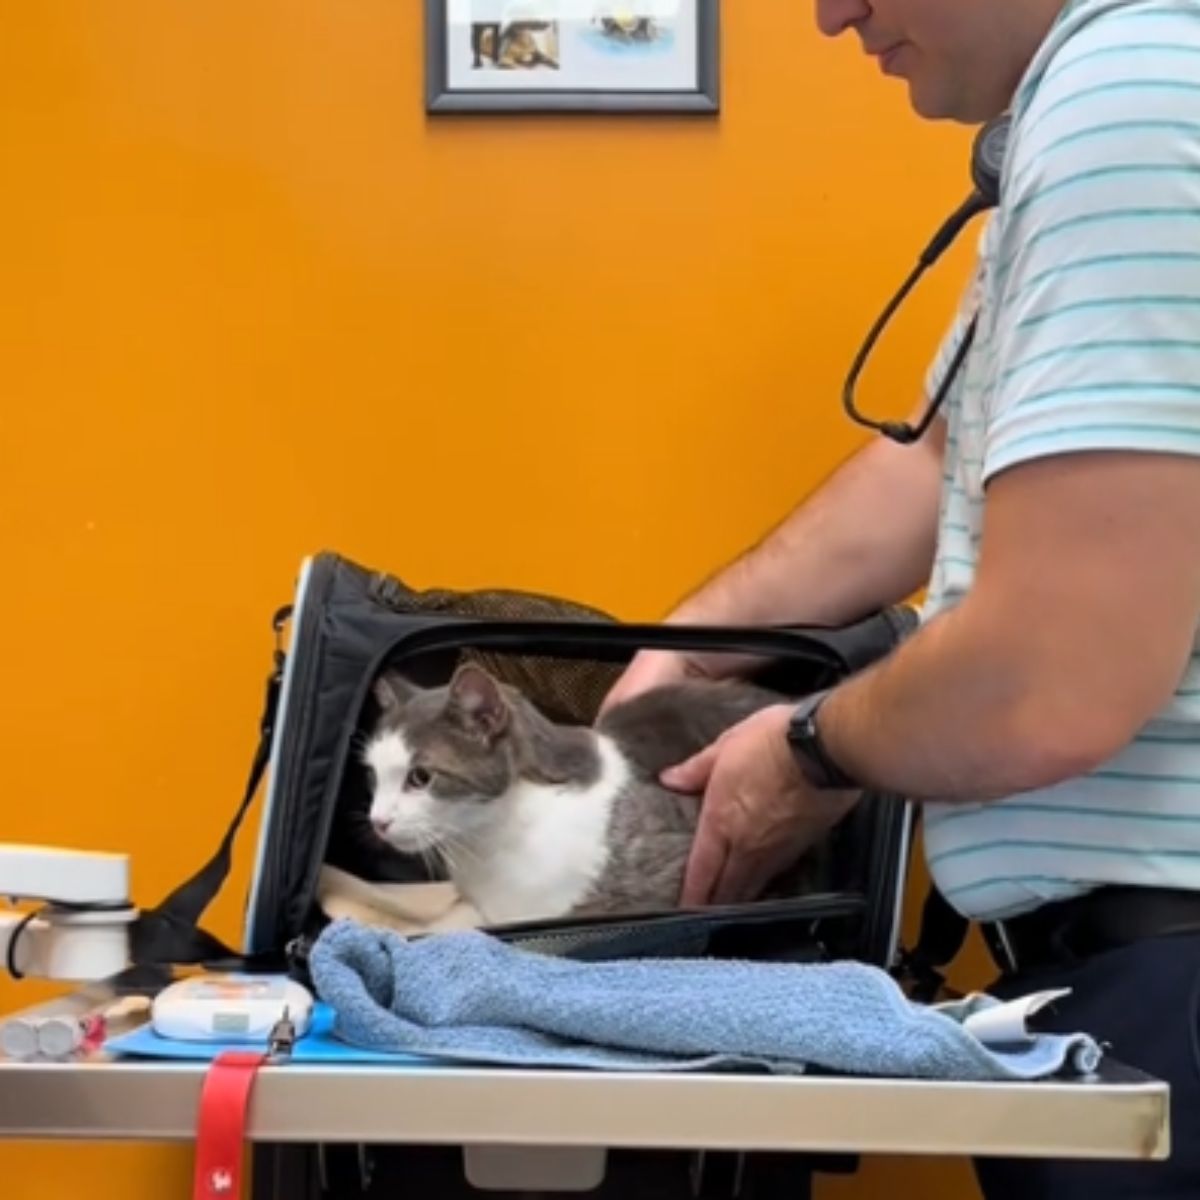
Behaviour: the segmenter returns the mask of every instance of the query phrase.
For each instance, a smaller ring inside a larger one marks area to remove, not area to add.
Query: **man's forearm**
[[[1053,786],[1090,772],[1117,756],[1173,696],[1193,657],[1200,597],[1200,462],[1193,458],[1112,452],[1044,457],[1000,474],[991,481],[976,579],[961,601],[914,633],[887,658],[836,688],[816,717],[834,760],[871,788],[921,799],[980,801]]]
[[[905,447],[879,438],[857,453],[757,545],[733,562],[680,604],[667,619],[673,623],[762,625],[779,623],[844,624],[908,597],[927,582],[934,552],[941,477],[941,443],[931,429],[929,442]]]
[[[1072,686],[1070,663],[1057,666],[1011,618],[995,616],[969,600],[956,609],[935,617],[886,659],[837,687],[819,711],[817,721],[822,739],[836,763],[867,788],[918,799],[982,802],[1057,784],[1091,770],[1119,747],[1124,730],[1098,719],[1086,686]]]

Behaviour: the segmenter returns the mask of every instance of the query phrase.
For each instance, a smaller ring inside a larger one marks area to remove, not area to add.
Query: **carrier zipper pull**
[[[289,1012],[286,1005],[280,1018],[271,1029],[268,1039],[267,1057],[269,1061],[276,1063],[282,1059],[290,1058],[296,1039],[296,1033],[295,1026],[289,1016]]]

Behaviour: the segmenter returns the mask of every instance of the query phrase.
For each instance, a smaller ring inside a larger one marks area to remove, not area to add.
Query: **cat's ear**
[[[383,713],[392,715],[411,699],[415,689],[405,678],[393,670],[382,674],[374,681],[373,693]]]
[[[495,679],[480,667],[466,663],[458,669],[450,683],[448,706],[471,732],[480,734],[488,741],[493,740],[506,729],[509,718],[509,709],[499,685]]]

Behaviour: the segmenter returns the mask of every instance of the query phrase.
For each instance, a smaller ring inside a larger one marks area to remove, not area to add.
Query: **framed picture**
[[[562,111],[715,113],[719,111],[719,0],[425,0],[426,40],[426,108],[429,113]]]

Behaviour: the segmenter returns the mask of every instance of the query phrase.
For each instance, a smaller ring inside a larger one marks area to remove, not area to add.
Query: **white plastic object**
[[[463,1148],[464,1171],[468,1182],[479,1191],[584,1192],[593,1191],[603,1183],[606,1174],[607,1152],[603,1147],[500,1145],[470,1145]]]
[[[25,925],[22,913],[0,910],[0,971],[12,950],[13,965],[22,975],[76,982],[106,979],[124,970],[128,964],[129,925],[137,918],[137,910],[129,905],[129,860],[128,855],[27,844],[0,844],[0,897],[46,901],[48,907]],[[100,911],[77,911],[74,906],[114,906]]]
[[[963,1027],[984,1044],[997,1046],[1033,1043],[1037,1036],[1028,1029],[1028,1019],[1053,1001],[1071,993],[1070,987],[1037,992],[972,1012],[963,1019]]]
[[[64,1059],[74,1052],[83,1040],[83,1029],[79,1020],[70,1016],[57,1016],[43,1019],[38,1023],[37,1034],[38,1050],[42,1056],[51,1059]]]
[[[74,850],[47,846],[0,843],[0,896],[40,899],[70,904],[120,904],[129,898],[129,857],[122,854]]]
[[[170,985],[157,995],[151,1008],[151,1026],[160,1036],[180,1041],[265,1043],[285,1012],[295,1031],[296,1039],[304,1036],[310,1026],[313,1001],[311,993],[299,983],[281,976],[206,973],[182,979]]]
[[[0,1055],[14,1061],[26,1061],[35,1057],[39,1053],[38,1028],[35,1022],[19,1015],[6,1020],[0,1028]]]
[[[134,908],[96,912],[79,912],[50,908],[28,923],[17,933],[23,914],[0,910],[0,972],[4,969],[11,939],[17,937],[13,958],[16,969],[24,976],[55,980],[79,982],[104,980],[118,974],[129,965],[129,927],[138,914]]]

